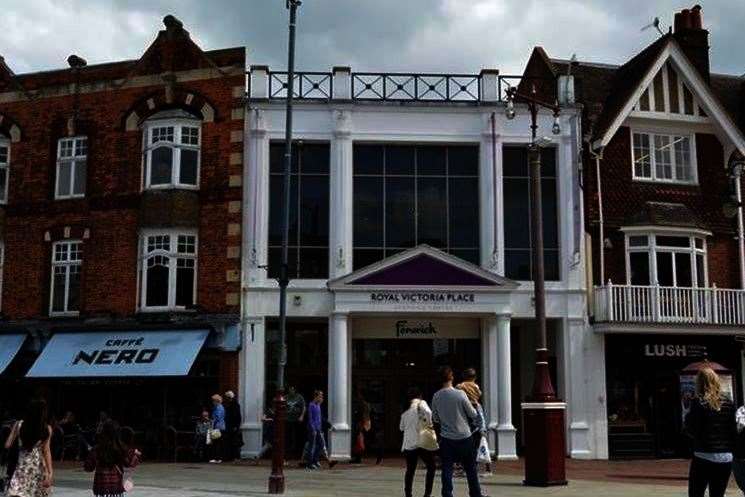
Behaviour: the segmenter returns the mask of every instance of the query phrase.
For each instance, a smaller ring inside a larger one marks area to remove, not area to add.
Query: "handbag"
[[[436,451],[439,447],[435,431],[432,425],[422,413],[421,410],[421,402],[417,404],[417,409],[419,421],[418,432],[418,447],[430,451]]]
[[[211,440],[217,440],[221,438],[222,434],[220,430],[216,429],[213,429],[209,431],[209,435]]]
[[[486,436],[482,436],[480,442],[477,454],[477,463],[486,463],[488,464],[492,462],[489,448]]]
[[[130,492],[133,490],[134,486],[133,480],[127,474],[123,469],[116,465],[117,472],[118,471],[122,477],[122,487],[124,490],[124,492]]]

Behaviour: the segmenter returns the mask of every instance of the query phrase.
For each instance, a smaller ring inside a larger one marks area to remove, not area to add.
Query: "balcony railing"
[[[649,323],[672,324],[702,324],[732,326],[745,325],[745,290],[709,288],[687,288],[654,286],[614,285],[609,282],[606,286],[596,287],[594,291],[594,301],[595,321],[609,323]]]
[[[428,102],[499,102],[505,100],[507,88],[520,84],[522,77],[513,75],[499,75],[497,71],[485,70],[477,74],[397,73],[353,72],[347,68],[330,72],[296,72],[294,79],[294,99],[312,101],[348,100],[355,101]],[[284,71],[273,71],[265,66],[254,66],[247,74],[247,90],[251,99],[270,100],[279,100],[286,99],[288,86],[288,73]],[[548,84],[556,84],[552,79]]]

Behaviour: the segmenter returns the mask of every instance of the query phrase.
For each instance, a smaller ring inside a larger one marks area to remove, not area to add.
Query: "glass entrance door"
[[[455,370],[457,378],[464,369],[471,367],[481,372],[480,339],[353,339],[352,373],[353,377],[352,388],[353,412],[360,412],[353,406],[363,401],[370,407],[371,429],[365,436],[368,456],[376,455],[376,451],[393,452],[400,451],[402,436],[399,429],[400,414],[408,407],[407,394],[409,388],[415,386],[422,390],[424,398],[429,404],[433,395],[441,386],[436,370],[443,365],[449,365]],[[359,419],[353,419],[353,426],[357,426]]]

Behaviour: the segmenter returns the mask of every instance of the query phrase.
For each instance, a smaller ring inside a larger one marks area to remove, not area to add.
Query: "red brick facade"
[[[721,288],[737,288],[739,284],[734,220],[725,217],[721,206],[729,197],[728,178],[723,148],[716,135],[699,133],[695,135],[698,175],[698,185],[667,184],[633,181],[632,176],[631,128],[621,127],[604,150],[600,164],[605,236],[610,242],[610,247],[606,242],[605,257],[605,278],[616,284],[626,284],[624,234],[618,229],[629,224],[630,219],[639,212],[646,201],[666,202],[683,204],[698,216],[713,236],[707,238],[709,283]],[[593,240],[593,266],[594,283],[599,285],[599,218],[596,168],[594,158],[586,153],[584,186],[586,227]]]
[[[176,318],[161,318],[166,325],[191,317],[207,320],[216,315],[237,324],[240,312],[240,268],[243,135],[243,104],[245,81],[245,50],[240,48],[202,52],[175,18],[167,17],[166,27],[138,60],[28,74],[16,75],[0,60],[0,131],[10,142],[8,205],[0,207],[0,231],[5,248],[1,317],[9,325],[41,329],[81,325],[93,318],[115,326],[118,320],[138,320],[138,270],[140,230],[145,226],[187,226],[198,231],[197,291],[196,306]],[[157,192],[162,201],[152,202],[143,191],[143,133],[139,125],[150,115],[163,110],[180,108],[202,117],[199,189],[184,202],[195,214],[184,224],[176,192]],[[79,318],[49,318],[52,243],[66,238],[83,241],[83,262],[81,272],[81,298]],[[88,136],[86,197],[79,199],[55,200],[57,139],[81,135]],[[236,388],[237,368],[229,367],[230,379],[223,376],[220,382]]]

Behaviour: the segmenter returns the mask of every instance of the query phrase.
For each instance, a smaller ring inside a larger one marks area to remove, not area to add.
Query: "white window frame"
[[[88,140],[87,136],[76,136],[62,138],[58,140],[57,149],[56,171],[55,184],[55,199],[61,199],[84,198],[86,193],[88,170]],[[70,193],[64,195],[60,194],[60,169],[63,164],[71,164],[70,177]],[[85,164],[86,172],[83,187],[83,193],[74,193],[76,171],[80,163]],[[71,153],[70,157],[62,157],[62,152],[63,144],[68,142],[72,144]],[[85,141],[85,154],[78,156],[78,142]]]
[[[82,273],[83,255],[82,249],[83,245],[82,240],[62,240],[52,244],[51,264],[50,287],[49,316],[75,316],[79,315],[79,310],[69,310],[70,270],[71,266],[79,266],[79,269]],[[65,309],[62,311],[53,311],[54,296],[55,267],[65,267],[65,286],[64,305]],[[82,255],[77,259],[72,259],[69,257],[72,253],[69,246],[67,249],[67,258],[64,260],[56,260],[57,247],[64,245],[70,246],[75,244],[79,245],[81,249],[77,252]]]
[[[631,163],[631,170],[633,181],[688,185],[698,185],[696,141],[694,132],[688,131],[650,130],[642,128],[630,128],[630,135]],[[667,136],[670,140],[670,152],[672,172],[672,178],[657,178],[655,146],[654,142],[655,136]],[[690,179],[686,179],[682,180],[677,178],[675,150],[674,145],[675,141],[675,137],[684,137],[689,139],[690,147]],[[650,177],[636,175],[636,162],[634,141],[635,135],[648,135],[649,143]]]
[[[0,191],[0,195],[3,195],[0,198],[0,205],[8,204],[8,196],[10,177],[11,148],[11,141],[3,136],[0,136],[0,146],[7,148],[7,157],[5,162],[0,162],[0,169],[5,169],[6,180],[4,189]]]
[[[657,253],[684,253],[690,255],[692,288],[698,288],[698,269],[696,255],[703,255],[704,283],[704,288],[708,288],[709,284],[707,236],[711,234],[703,231],[679,231],[655,230],[647,231],[627,230],[625,234],[625,251],[626,281],[627,285],[632,285],[631,278],[631,253],[644,253],[648,254],[649,278],[650,286],[658,286],[657,263]],[[689,238],[689,247],[681,247],[661,246],[657,244],[657,237],[665,237],[667,236]],[[647,236],[647,246],[630,246],[630,237]],[[676,259],[672,256],[673,278],[677,279]],[[696,240],[702,240],[702,248],[696,247]],[[672,287],[681,288],[689,287],[678,287],[675,280]]]
[[[199,237],[196,230],[166,229],[149,229],[141,232],[140,241],[139,257],[140,303],[139,310],[145,312],[159,312],[179,310],[187,310],[185,306],[176,306],[176,288],[177,263],[178,259],[189,259],[194,261],[193,295],[192,300],[194,306],[197,302],[198,260]],[[162,256],[168,259],[169,278],[168,283],[168,304],[164,306],[147,306],[147,279],[148,259],[156,256]],[[148,239],[155,236],[169,236],[168,249],[158,249],[148,252]],[[194,253],[178,253],[178,236],[189,236],[194,237]]]
[[[152,119],[145,122],[143,137],[144,144],[145,164],[144,189],[190,189],[195,190],[199,189],[201,168],[201,153],[202,121],[196,118],[192,119],[179,117],[170,119]],[[171,172],[171,179],[169,183],[152,185],[151,179],[152,151],[165,145],[172,149],[173,157]],[[181,172],[181,151],[185,149],[195,150],[197,154],[196,175],[196,184],[182,184],[180,178]],[[173,127],[173,141],[158,141],[153,144],[153,136],[155,129]],[[198,141],[196,145],[182,143],[183,128],[194,128],[198,130]]]

